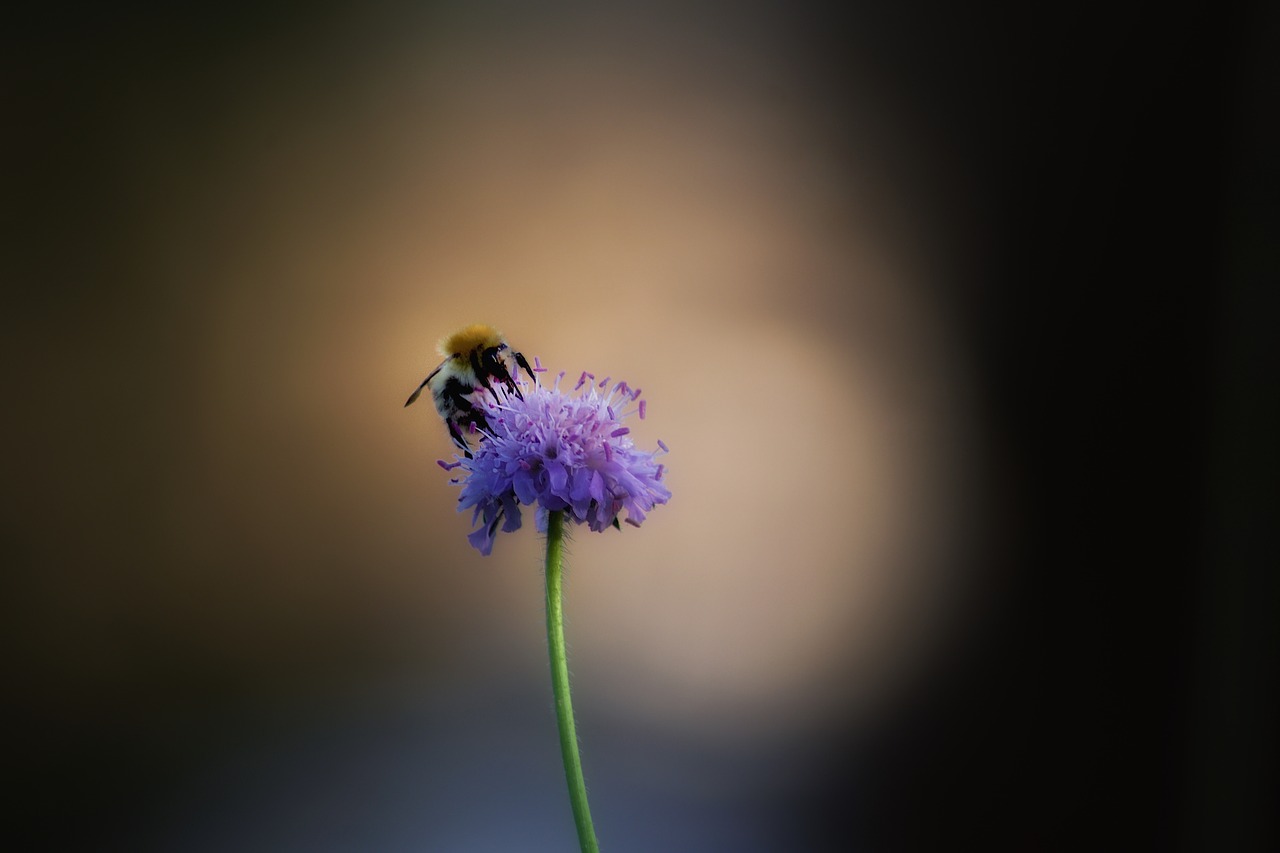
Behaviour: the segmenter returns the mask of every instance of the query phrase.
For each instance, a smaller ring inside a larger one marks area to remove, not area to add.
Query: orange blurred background
[[[985,386],[957,306],[985,244],[987,156],[933,132],[967,105],[924,117],[909,98],[911,67],[884,59],[910,40],[875,45],[886,20],[863,12],[867,30],[843,45],[825,7],[560,5],[538,12],[506,4],[327,5],[306,11],[268,6],[87,16],[68,26],[36,26],[15,64],[16,152],[17,289],[4,322],[14,400],[5,541],[11,564],[11,704],[29,722],[14,754],[27,782],[24,820],[54,837],[157,850],[562,850],[572,846],[545,661],[539,540],[530,528],[501,538],[491,559],[471,551],[449,476],[434,464],[452,450],[431,408],[401,403],[438,360],[435,341],[464,323],[489,322],[555,372],[589,370],[643,387],[650,406],[638,442],[665,441],[671,499],[638,530],[577,535],[571,547],[567,606],[570,660],[596,824],[606,850],[845,849],[822,828],[794,847],[810,799],[830,797],[831,750],[871,739],[969,633],[991,588],[972,569],[976,543],[999,553],[1005,533],[975,535],[1016,523],[999,434],[981,435]]]
[[[283,825],[333,791],[307,776],[251,811],[188,803],[227,754],[273,752],[276,730],[258,731],[263,710],[341,739],[365,715],[445,717],[440,743],[471,742],[469,762],[506,766],[496,729],[516,725],[538,744],[538,761],[503,798],[554,788],[545,849],[559,849],[572,830],[559,803],[541,612],[540,544],[530,529],[502,539],[490,560],[467,548],[468,519],[436,461],[451,450],[431,408],[402,409],[402,401],[438,360],[435,341],[466,322],[491,322],[553,370],[590,370],[644,387],[650,408],[639,441],[665,440],[672,500],[637,531],[575,537],[570,564],[570,642],[588,765],[606,815],[610,780],[634,777],[635,765],[610,766],[610,743],[700,744],[720,759],[644,768],[659,781],[756,796],[779,783],[728,781],[717,762],[789,758],[768,772],[804,778],[823,732],[881,704],[947,612],[952,550],[959,540],[958,469],[969,430],[964,365],[929,291],[930,259],[913,256],[912,199],[878,171],[889,154],[868,138],[865,161],[840,148],[794,32],[774,31],[767,15],[696,15],[678,27],[657,11],[565,9],[556,15],[446,9],[332,9],[308,21],[241,21],[247,31],[208,36],[192,21],[190,48],[159,26],[141,50],[105,45],[106,75],[74,79],[84,125],[53,130],[78,157],[49,163],[81,198],[43,200],[89,252],[46,246],[58,287],[30,294],[10,342],[28,365],[14,525],[21,554],[22,703],[37,715],[106,738],[173,741],[157,780],[141,780],[125,826],[191,850],[175,811],[205,809],[232,823],[222,849]],[[475,790],[395,814],[430,850],[460,822],[506,821],[508,802]],[[884,126],[887,110],[869,91],[855,106],[866,127]],[[448,764],[420,769],[426,780],[471,772]],[[315,761],[330,761],[319,735],[298,750]]]

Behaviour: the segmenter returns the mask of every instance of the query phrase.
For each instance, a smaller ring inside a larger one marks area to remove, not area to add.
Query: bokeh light
[[[860,8],[867,29],[847,56],[824,6],[702,4],[326,4],[305,11],[271,3],[179,12],[130,10],[35,26],[13,61],[15,235],[4,337],[14,399],[4,543],[17,612],[10,621],[12,705],[27,722],[14,758],[28,780],[25,819],[58,837],[154,850],[560,850],[572,843],[546,669],[539,540],[529,525],[480,558],[439,460],[453,451],[430,405],[401,403],[438,360],[435,341],[467,322],[491,323],[552,371],[590,371],[644,387],[649,417],[633,426],[642,445],[665,441],[672,499],[636,530],[577,535],[570,547],[567,628],[588,780],[606,850],[846,849],[827,837],[797,835],[796,816],[831,807],[830,762],[871,741],[972,632],[991,578],[968,572],[991,515],[1019,524],[994,432],[959,304],[992,219],[967,163],[990,164],[959,139],[943,145],[880,61],[896,49],[874,35],[890,19]]]

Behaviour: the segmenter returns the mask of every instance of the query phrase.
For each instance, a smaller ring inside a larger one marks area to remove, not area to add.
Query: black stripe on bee
[[[475,390],[455,377],[450,377],[446,382],[441,392],[441,396],[452,409],[469,413],[473,408],[473,404],[467,397]]]

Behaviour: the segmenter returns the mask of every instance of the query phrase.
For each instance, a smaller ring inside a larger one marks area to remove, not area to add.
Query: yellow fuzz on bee
[[[441,355],[447,357],[457,354],[469,353],[473,350],[495,347],[502,342],[501,336],[497,330],[490,326],[482,324],[472,324],[456,332],[442,340],[439,345],[439,351]]]

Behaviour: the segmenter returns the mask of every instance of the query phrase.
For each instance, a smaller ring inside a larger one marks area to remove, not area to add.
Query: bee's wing
[[[407,407],[416,401],[420,395],[422,391],[428,384],[434,376],[438,374],[443,366],[443,361],[442,364],[433,370],[421,383],[410,396],[404,405]]]

